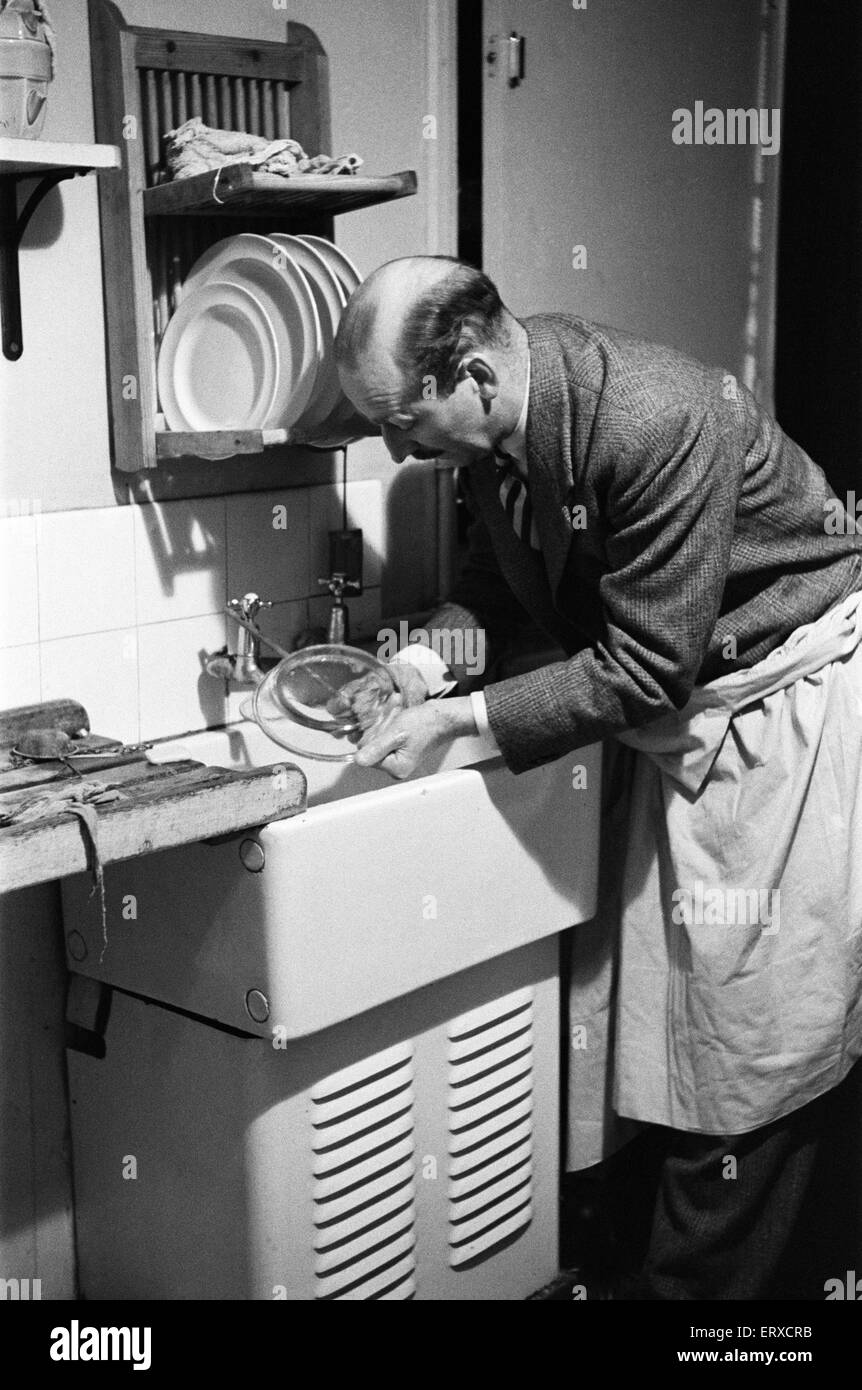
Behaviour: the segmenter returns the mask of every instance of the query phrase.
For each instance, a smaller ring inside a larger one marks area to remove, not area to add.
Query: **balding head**
[[[483,273],[448,257],[412,257],[383,264],[354,292],[346,308],[336,340],[336,361],[343,391],[360,415],[379,427],[393,460],[447,458],[459,466],[484,457],[515,428],[522,408],[529,364],[528,332],[506,310],[493,283]]]
[[[432,378],[437,394],[446,395],[454,388],[459,362],[464,353],[474,347],[504,347],[509,343],[508,315],[496,288],[486,275],[450,257],[413,257],[388,262],[372,273],[351,296],[340,325],[335,346],[336,361],[340,369],[355,375],[366,366],[376,377],[388,371],[399,382],[403,395],[408,399],[421,391],[424,380]]]

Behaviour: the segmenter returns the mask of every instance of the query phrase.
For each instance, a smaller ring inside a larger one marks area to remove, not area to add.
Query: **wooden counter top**
[[[43,706],[44,715],[16,710],[0,716],[0,814],[5,814],[44,795],[67,791],[85,783],[97,782],[118,793],[116,799],[93,807],[98,819],[98,841],[103,865],[180,845],[229,834],[301,813],[306,807],[306,780],[301,771],[288,763],[238,770],[211,767],[189,760],[155,766],[144,757],[77,774],[61,762],[43,762],[14,767],[9,751],[20,728],[52,724],[52,706]],[[0,826],[0,891],[9,891],[85,871],[89,862],[89,835],[77,816],[59,806],[56,812],[45,818]],[[87,727],[86,714],[77,727]],[[28,717],[11,721],[13,714]]]

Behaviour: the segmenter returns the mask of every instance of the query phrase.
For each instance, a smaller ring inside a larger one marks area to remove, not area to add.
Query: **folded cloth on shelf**
[[[187,178],[234,163],[250,163],[259,171],[288,178],[298,174],[353,174],[362,166],[363,161],[356,153],[333,158],[327,155],[309,156],[297,141],[289,139],[270,140],[265,137],[243,132],[209,127],[197,116],[165,134],[167,167],[172,180]]]

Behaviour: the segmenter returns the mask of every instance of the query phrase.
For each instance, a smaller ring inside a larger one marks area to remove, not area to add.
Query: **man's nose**
[[[382,424],[382,431],[383,440],[393,460],[399,464],[412,455],[413,443],[410,439],[408,433],[388,424]]]

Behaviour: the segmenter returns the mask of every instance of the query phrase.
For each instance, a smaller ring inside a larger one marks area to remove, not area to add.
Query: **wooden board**
[[[81,730],[89,731],[90,726],[88,714],[81,704],[71,699],[60,699],[47,702],[20,707],[0,712],[0,750],[11,748],[23,734],[37,728],[58,728],[71,737]],[[4,761],[0,751],[0,762]]]
[[[155,362],[157,342],[179,283],[202,251],[229,232],[248,230],[244,218],[234,224],[221,217],[211,223],[196,217],[193,223],[144,218],[143,193],[162,173],[162,136],[191,115],[200,115],[208,125],[233,126],[237,118],[221,119],[226,92],[249,106],[238,125],[274,138],[290,134],[312,153],[329,152],[328,135],[328,94],[320,87],[326,78],[326,57],[313,32],[303,25],[287,23],[287,43],[127,26],[119,9],[109,0],[88,0],[92,54],[93,96],[96,138],[121,147],[122,171],[117,178],[100,180],[99,193],[107,336],[113,465],[119,472],[134,473],[159,466],[154,435],[157,401]],[[303,230],[332,237],[332,218],[306,210]],[[160,327],[154,326],[154,300]],[[261,102],[270,113],[264,120]]]
[[[306,779],[300,770],[286,763],[239,771],[210,767],[191,762],[154,766],[142,760],[104,772],[87,774],[85,781],[98,781],[121,791],[122,799],[98,807],[100,858],[106,864],[284,819],[301,813],[306,807]],[[80,872],[88,867],[88,847],[83,828],[75,815],[63,811],[47,819],[0,827],[0,891],[9,891]],[[81,779],[69,773],[56,777],[44,788],[29,786],[0,791],[0,810],[7,810],[44,791],[74,784]]]
[[[158,459],[171,459],[192,457],[212,461],[223,460],[241,455],[259,453],[268,447],[288,444],[288,432],[282,429],[272,430],[238,430],[191,432],[162,430],[156,433],[156,450]]]
[[[125,28],[117,7],[102,0],[90,0],[89,15],[92,54],[93,100],[96,139],[104,143],[119,143],[123,157],[119,177],[99,180],[101,243],[107,340],[107,358],[112,446],[115,467],[126,472],[157,467],[151,422],[155,416],[157,399],[152,320],[152,286],[148,267],[144,226],[140,211],[140,195],[145,182],[143,124],[135,56],[136,37]],[[124,138],[124,131],[134,131],[136,138]]]
[[[296,216],[334,215],[414,195],[417,188],[416,173],[410,170],[382,176],[326,174],[301,174],[288,178],[258,172],[248,163],[238,163],[143,190],[143,205],[146,216],[191,215],[213,217],[242,215],[246,218],[264,219],[270,222]]]
[[[0,812],[7,812],[12,806],[31,799],[38,792],[59,786],[64,788],[80,781],[96,781],[118,785],[126,783],[154,782],[173,775],[179,770],[187,770],[204,765],[188,758],[182,762],[150,765],[139,754],[134,760],[104,768],[99,772],[76,773],[60,761],[50,761],[27,763],[0,771]]]
[[[242,129],[271,139],[291,136],[311,155],[332,153],[328,61],[319,39],[307,25],[287,20],[285,44],[254,39],[128,26],[112,0],[88,0],[92,53],[94,115],[97,140],[120,146],[122,161],[119,177],[99,181],[113,466],[118,472],[137,473],[189,459],[221,460],[283,445],[284,453],[276,457],[286,485],[293,486],[306,442],[298,438],[276,439],[267,431],[230,431],[157,438],[156,354],[159,341],[190,267],[203,252],[225,236],[250,230],[298,230],[332,239],[336,214],[411,195],[417,190],[414,172],[381,177],[309,175],[257,189],[221,204],[211,198],[213,175],[204,175],[206,198],[192,180],[163,184],[163,136],[194,114],[215,127]],[[232,184],[220,176],[219,195]]]
[[[65,762],[59,759],[26,761],[5,753],[0,761],[0,809],[4,808],[2,798],[5,793],[20,790],[28,790],[57,783],[67,783],[72,776],[75,780],[104,780],[103,774],[122,766],[133,766],[141,764],[142,755],[141,750],[126,754],[116,753],[111,756],[88,759],[71,757]],[[116,747],[116,741],[88,736],[88,746]]]
[[[267,449],[286,445],[306,449],[332,450],[344,446],[319,443],[314,434],[320,439],[326,439],[326,422],[322,423],[310,437],[301,431],[280,429],[191,432],[162,430],[156,432],[156,452],[159,460],[172,460],[188,458],[218,461],[243,455],[260,453]],[[362,418],[354,416],[342,424],[331,427],[331,432],[343,430],[353,436],[345,442],[360,438],[380,436],[380,429]]]
[[[306,49],[301,43],[286,44],[269,41],[252,41],[247,37],[234,37],[179,31],[160,33],[156,30],[132,26],[130,31],[136,38],[136,62],[139,67],[153,69],[287,82],[291,85],[304,82],[306,78]]]
[[[301,47],[305,56],[305,69],[304,80],[292,89],[290,103],[290,135],[310,154],[332,151],[332,140],[329,67],[326,53],[315,32],[305,24],[288,20],[286,32],[288,45]]]
[[[121,161],[120,150],[116,145],[36,141],[24,139],[1,138],[0,143],[0,173],[21,176],[31,174],[38,176],[61,168],[84,169],[119,169]]]

